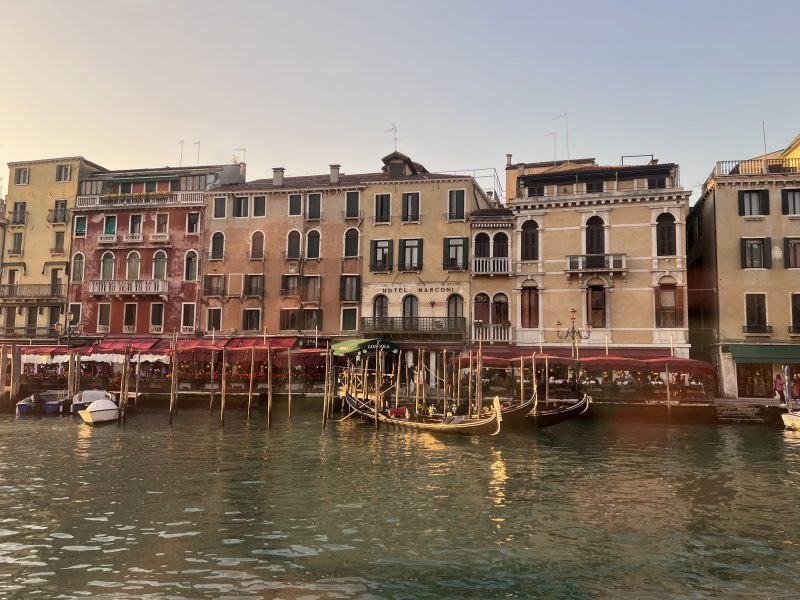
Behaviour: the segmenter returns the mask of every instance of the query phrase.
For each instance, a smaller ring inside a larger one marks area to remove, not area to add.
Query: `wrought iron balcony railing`
[[[584,255],[567,255],[566,273],[577,273],[590,271],[627,272],[627,254],[586,254]]]
[[[466,319],[462,317],[361,317],[361,331],[365,332],[386,334],[395,333],[423,333],[427,335],[437,335],[464,336],[466,332]]]
[[[742,332],[745,334],[759,334],[772,335],[772,326],[768,325],[742,325]]]
[[[12,226],[23,226],[27,224],[28,213],[24,211],[12,211],[9,215],[8,220],[8,224]]]
[[[52,209],[48,210],[47,222],[53,224],[63,224],[67,222],[68,213],[67,209],[63,209]]]

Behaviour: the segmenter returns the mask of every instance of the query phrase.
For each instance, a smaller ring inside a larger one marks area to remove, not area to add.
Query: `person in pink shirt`
[[[774,382],[774,391],[776,395],[778,395],[781,404],[786,404],[785,392],[784,394],[785,385],[782,377],[780,374],[776,374]]]

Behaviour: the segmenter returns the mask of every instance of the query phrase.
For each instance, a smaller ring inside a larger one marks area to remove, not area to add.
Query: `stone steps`
[[[761,424],[766,423],[766,418],[762,407],[744,406],[746,407],[732,406],[716,406],[717,416],[720,423],[752,423]]]

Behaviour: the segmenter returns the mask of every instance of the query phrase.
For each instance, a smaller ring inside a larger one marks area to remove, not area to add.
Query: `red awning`
[[[224,339],[216,339],[199,338],[195,339],[179,339],[177,342],[177,351],[180,353],[201,350],[209,351],[220,350],[225,346],[228,340]]]
[[[256,348],[261,349],[271,348],[273,350],[280,350],[294,347],[297,337],[269,337],[260,336],[258,337],[243,337],[230,339],[226,348],[232,350]]]
[[[645,361],[622,356],[601,355],[599,356],[592,356],[580,359],[580,365],[586,369],[636,369],[641,370],[646,369],[650,366]]]
[[[153,339],[147,339],[132,338],[128,339],[105,339],[92,350],[96,353],[124,353],[128,346],[134,352],[151,350],[159,340]]]
[[[292,366],[323,366],[325,362],[326,349],[322,348],[307,348],[303,349],[291,350],[291,356]],[[289,350],[283,350],[275,355],[275,365],[283,367],[288,366]]]
[[[49,355],[60,347],[48,345],[46,346],[26,346],[20,347],[20,353],[23,355]],[[61,347],[62,350],[67,350],[66,346]]]
[[[666,370],[668,367],[671,372],[696,373],[700,373],[712,375],[716,372],[713,364],[706,362],[693,359],[668,356],[668,357],[649,359],[644,362],[653,368]]]

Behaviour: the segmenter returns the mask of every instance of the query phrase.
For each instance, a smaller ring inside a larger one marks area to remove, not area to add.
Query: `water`
[[[187,598],[375,599],[380,598],[797,598],[800,588],[800,436],[761,426],[723,427],[570,422],[533,435],[515,434],[493,438],[453,439],[374,429],[353,419],[321,429],[318,411],[296,412],[291,423],[278,414],[269,433],[259,415],[247,426],[243,413],[229,412],[224,430],[204,410],[182,411],[171,429],[164,412],[144,408],[124,425],[92,429],[67,418],[0,419],[0,598],[180,599]]]

